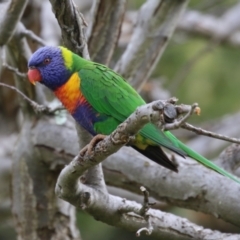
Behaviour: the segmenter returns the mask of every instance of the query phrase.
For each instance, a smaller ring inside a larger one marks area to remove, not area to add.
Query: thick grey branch
[[[194,160],[191,159],[175,158],[178,164],[179,172],[176,174],[157,165],[141,155],[130,149],[125,148],[120,150],[117,154],[105,160],[103,165],[106,183],[117,187],[124,188],[130,191],[137,192],[138,187],[144,184],[145,187],[150,190],[150,195],[156,199],[168,202],[170,204],[207,213],[223,219],[240,227],[240,219],[237,217],[240,213],[239,201],[240,193],[240,188],[238,184],[227,178],[203,166]],[[231,199],[231,203],[229,206],[229,197]],[[235,168],[239,164],[235,162]],[[128,159],[134,159],[132,162]]]
[[[161,113],[156,114],[155,108],[161,106],[167,102],[161,102],[159,101],[154,103],[142,106],[134,113],[109,136],[99,143],[95,148],[92,156],[81,156],[79,155],[68,165],[61,172],[56,185],[56,192],[58,196],[76,206],[83,208],[97,218],[110,224],[109,217],[116,217],[116,213],[123,212],[129,214],[129,212],[133,212],[139,214],[142,208],[137,208],[130,203],[127,204],[126,208],[121,206],[123,201],[120,198],[120,204],[115,197],[94,189],[82,184],[78,180],[85,170],[91,166],[95,165],[101,161],[107,156],[117,150],[128,141],[130,136],[136,134],[142,126],[151,120],[153,122],[162,121]],[[152,215],[149,210],[149,218],[151,218],[151,225],[153,228],[153,234],[159,233],[154,231],[160,227],[158,221],[156,220],[158,217],[158,213]],[[200,189],[201,195],[204,195],[203,199],[206,200],[207,191],[204,184]],[[169,171],[167,175],[163,176],[161,180],[163,182],[171,181],[175,178],[172,175],[168,180]],[[114,226],[120,226],[126,228],[128,222],[125,220],[118,225],[118,221],[114,221]],[[215,215],[219,216],[219,212],[215,213],[216,209],[221,211],[222,207],[222,202],[213,208]],[[184,193],[184,200],[194,198],[193,191],[191,191],[189,196]],[[221,178],[220,174],[214,173],[214,175]],[[121,220],[122,214],[116,218]],[[153,175],[156,181],[156,171]],[[138,173],[138,176],[142,179],[142,175]],[[184,178],[188,175],[185,171]],[[163,232],[168,230],[161,226],[164,230]],[[198,205],[199,203],[199,198],[197,194]],[[186,172],[190,172],[188,167]],[[197,180],[195,184],[200,183]],[[134,221],[132,225],[137,224]],[[232,188],[227,192],[230,193]],[[152,167],[156,170],[156,166]],[[223,210],[227,210],[225,206]],[[226,213],[222,215],[226,217]],[[192,176],[192,171],[189,175]],[[234,184],[239,187],[235,182]],[[213,178],[215,176],[211,174]]]
[[[238,144],[232,144],[223,151],[216,162],[220,165],[224,167],[227,171],[232,172],[239,177],[240,177],[240,145]]]
[[[158,61],[166,47],[171,36],[177,24],[179,17],[186,7],[188,0],[173,1],[165,0],[162,1],[148,0],[141,8],[138,14],[138,20],[129,44],[126,50],[116,65],[115,70],[129,80],[134,87],[140,89],[143,84],[148,78],[154,69]]]
[[[169,171],[159,166],[135,151],[128,147],[124,147],[103,162],[103,166],[105,178],[108,185],[112,185],[132,191],[136,193],[142,184],[149,189],[151,196],[157,199],[162,200],[174,205],[208,213],[223,219],[236,225],[240,226],[240,222],[238,217],[240,213],[239,201],[240,193],[239,185],[225,177],[218,174],[201,165],[194,160],[177,158],[179,173],[177,174]],[[60,126],[46,120],[42,119],[35,127],[32,131],[34,135],[35,142],[35,146],[42,155],[42,157],[48,164],[52,164],[52,168],[56,168],[58,164],[62,166],[67,164],[78,151],[77,136],[73,125],[65,126]],[[231,204],[229,204],[229,197],[231,200]]]
[[[67,237],[64,239],[80,239],[78,230],[75,226],[75,216],[72,211],[73,207],[61,200],[56,198],[53,190],[56,180],[57,175],[53,173],[48,164],[42,164],[41,154],[39,154],[38,149],[34,148],[32,135],[33,119],[26,116],[21,127],[21,132],[17,142],[13,156],[12,177],[12,211],[16,225],[16,230],[18,234],[18,239],[30,240],[37,239],[62,239],[62,235]]]
[[[98,189],[103,192],[107,192],[106,184],[105,184],[102,167],[101,163],[97,165],[96,165],[89,169],[81,179],[84,184],[88,185],[94,188]],[[90,142],[91,138],[92,138],[90,134],[83,128],[76,123],[76,127],[79,141],[79,148],[81,149]]]
[[[187,11],[182,17],[181,21],[179,21],[178,29],[191,33],[199,34],[202,36],[210,37],[221,42],[222,41],[226,42],[232,45],[239,46],[240,44],[240,34],[239,30],[240,22],[239,18],[240,8],[240,4],[238,3],[226,12],[220,17],[215,17],[211,15],[203,14],[199,12],[195,11]]]
[[[222,42],[236,47],[240,45],[240,37],[239,24],[240,26],[239,18],[240,4],[238,3],[228,10],[221,16],[216,17],[216,16],[189,9],[183,14],[178,22],[177,26],[177,30],[197,35],[202,37],[214,39],[214,41],[220,43]],[[130,24],[128,21],[128,28],[130,28],[132,33],[133,23],[132,19],[135,19],[136,12],[127,12],[127,15],[131,18]],[[125,44],[126,44],[126,40],[122,40]],[[127,24],[126,22],[123,23]]]
[[[54,0],[50,0],[54,12],[62,31],[62,36],[65,46],[67,47],[74,52],[82,56],[87,59],[90,59],[87,46],[83,28],[87,25],[84,19],[82,14],[78,11],[73,1],[73,0],[60,1]]]
[[[109,0],[96,0],[92,10],[92,19],[91,24],[88,29],[88,36],[89,34],[88,45],[90,54],[92,60],[103,64],[108,65],[110,61],[117,43],[120,33],[123,18],[125,10],[126,0],[119,0],[115,1]]]
[[[28,2],[28,0],[11,0],[10,2],[4,3],[0,3],[0,46],[2,46],[7,43],[13,34],[14,31],[18,23],[21,18],[26,6]]]
[[[100,192],[91,188],[81,186],[82,192],[78,192],[78,189],[71,188],[76,192],[76,198],[70,202],[78,207],[82,208],[97,219],[111,225],[123,228],[127,230],[136,232],[141,229],[147,226],[144,218],[138,215],[142,208],[141,204],[123,199],[119,197],[110,195],[104,195]],[[152,235],[161,239],[180,239],[184,240],[193,239],[228,239],[237,240],[240,236],[237,234],[226,234],[215,231],[209,229],[205,229],[192,223],[185,219],[183,219],[172,214],[162,212],[158,210],[149,209],[148,214],[153,227],[152,231]],[[71,171],[75,171],[74,167]]]
[[[193,207],[199,210],[199,201],[201,208],[208,209],[214,211],[218,211],[219,207],[226,208],[227,215],[236,214],[236,216],[230,216],[238,222],[239,208],[238,200],[239,196],[238,192],[239,186],[229,181],[225,178],[205,168],[194,162],[181,159],[180,170],[179,174],[173,173],[160,167],[133,151],[127,148],[120,150],[118,154],[113,155],[110,159],[104,162],[105,175],[108,183],[115,183],[122,187],[138,190],[137,184],[144,184],[154,195],[173,204],[182,205]],[[133,231],[135,231],[147,225],[143,218],[130,212],[139,212],[142,206],[131,201],[128,201],[118,197],[105,195],[94,189],[81,184],[81,194],[72,199],[72,203],[83,208],[97,219],[109,224]],[[73,126],[61,126],[54,124],[54,122],[47,122],[42,119],[32,131],[33,137],[35,140],[35,148],[38,149],[45,161],[49,163],[55,159],[60,164],[65,165],[72,155],[78,152],[77,135]],[[222,234],[218,232],[205,229],[173,215],[150,209],[149,213],[154,229],[152,235],[158,237],[163,237],[171,239],[229,239],[238,239],[239,235],[226,234]],[[234,199],[233,204],[225,204],[222,199],[228,201],[229,198]],[[75,184],[70,186],[73,191],[79,190]],[[206,191],[206,195],[201,194],[203,186]],[[76,170],[73,163],[72,168],[73,175]],[[232,191],[228,188],[230,184]],[[201,198],[206,199],[201,202]],[[221,198],[221,204],[218,202]],[[169,200],[165,197],[168,195]],[[65,136],[69,136],[67,140]]]

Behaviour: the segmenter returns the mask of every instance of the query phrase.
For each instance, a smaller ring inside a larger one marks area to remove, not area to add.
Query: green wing
[[[81,84],[80,88],[84,96],[90,104],[97,112],[105,114],[115,119],[120,123],[124,121],[129,115],[135,111],[137,107],[145,104],[145,102],[137,92],[119,75],[110,69],[102,65],[95,63],[90,63],[84,66],[79,72],[79,75],[81,79]],[[186,155],[185,152],[173,144],[173,142],[166,137],[164,133],[156,129],[154,125],[150,124],[146,124],[140,132],[140,133],[144,138],[152,140],[156,145],[161,145],[183,156]]]
[[[91,65],[89,70],[87,65],[85,68],[79,71],[79,73],[81,80],[81,91],[90,104],[100,113],[104,113],[111,116],[115,118],[121,122],[125,120],[138,106],[145,104],[144,100],[137,94],[135,90],[118,75],[106,67],[97,64],[91,63],[94,67],[93,69]]]

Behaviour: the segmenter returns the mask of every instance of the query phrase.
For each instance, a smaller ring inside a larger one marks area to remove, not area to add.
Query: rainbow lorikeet
[[[29,69],[28,76],[31,83],[40,82],[53,91],[75,120],[91,134],[95,136],[99,134],[109,135],[121,123],[139,106],[146,103],[141,97],[122,77],[112,70],[103,65],[84,59],[63,47],[51,47],[47,46],[39,49],[33,54],[28,64]],[[189,148],[168,131],[164,131],[157,130],[155,126],[150,123],[144,126],[136,136],[132,147],[150,159],[163,166],[173,171],[177,172],[177,166],[169,159],[160,146],[164,147],[182,156],[188,156],[198,161],[204,165],[226,176],[239,183],[239,179],[220,168],[199,154]]]

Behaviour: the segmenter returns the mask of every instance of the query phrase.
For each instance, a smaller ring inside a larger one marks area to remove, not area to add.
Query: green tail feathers
[[[165,132],[169,139],[171,139],[174,143],[178,145],[179,148],[186,152],[188,156],[196,160],[205,166],[229,178],[238,183],[240,183],[240,179],[226,171],[216,165],[215,164],[199,154],[188,147],[180,141],[173,135],[169,132]]]
[[[185,151],[188,155],[190,157],[198,161],[202,164],[211,169],[233,180],[238,183],[240,183],[240,179],[236,177],[228,172],[219,167],[212,162],[205,158],[199,154],[195,152],[182,143],[179,143],[180,148]]]

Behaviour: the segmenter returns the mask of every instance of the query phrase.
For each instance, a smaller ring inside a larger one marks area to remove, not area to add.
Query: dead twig
[[[140,210],[140,215],[145,219],[147,223],[147,227],[140,228],[136,233],[137,238],[138,237],[140,236],[142,232],[144,232],[148,235],[152,235],[151,234],[153,230],[153,227],[150,219],[150,215],[147,213],[150,207],[151,206],[157,203],[154,202],[152,203],[149,202],[149,193],[146,189],[145,187],[141,186],[140,189],[143,194],[144,198],[143,205],[141,209]]]
[[[32,41],[37,43],[42,46],[46,46],[47,44],[43,39],[36,35],[33,31],[26,29],[22,31],[21,35],[24,37],[26,37],[32,40]]]
[[[186,129],[190,131],[195,132],[197,134],[206,136],[222,140],[234,143],[240,144],[240,139],[230,137],[219,134],[209,131],[205,130],[201,128],[195,127],[194,126],[186,122],[181,125],[181,128]]]
[[[27,76],[27,74],[25,73],[20,72],[18,68],[13,67],[4,62],[2,65],[4,67],[18,76],[22,78],[26,78]]]
[[[16,92],[24,98],[25,100],[29,102],[32,107],[33,107],[36,112],[43,112],[49,114],[53,114],[57,111],[59,110],[63,110],[64,108],[62,106],[58,107],[60,106],[53,108],[51,108],[47,106],[41,105],[34,101],[28,97],[22,92],[17,88],[14,86],[13,86],[0,82],[0,86],[6,87]]]

